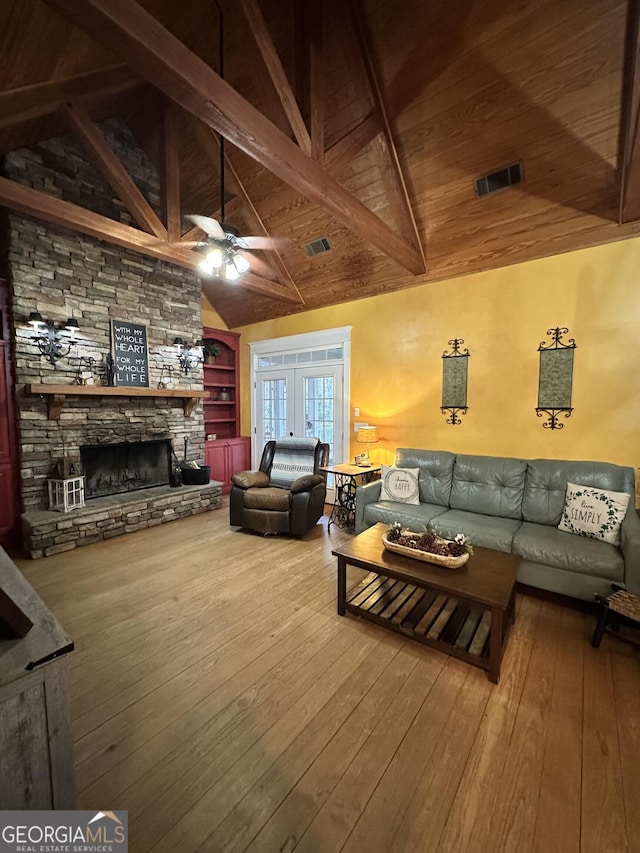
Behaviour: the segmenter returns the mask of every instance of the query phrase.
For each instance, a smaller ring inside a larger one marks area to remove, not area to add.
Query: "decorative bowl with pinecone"
[[[459,534],[452,540],[441,538],[431,530],[422,533],[403,529],[399,523],[395,523],[383,534],[382,539],[383,544],[386,549],[399,554],[447,568],[458,568],[467,562],[472,552],[472,548],[466,536]]]

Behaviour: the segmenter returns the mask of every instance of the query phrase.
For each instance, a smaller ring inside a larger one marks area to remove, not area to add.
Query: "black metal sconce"
[[[65,357],[70,353],[76,332],[79,328],[77,320],[69,317],[66,322],[58,325],[51,319],[44,320],[39,312],[30,312],[28,323],[33,327],[36,336],[35,341],[42,355],[46,357],[53,366],[61,358]]]
[[[184,339],[180,337],[175,337],[173,345],[176,351],[181,371],[186,375],[194,368],[203,361],[203,343],[201,339],[191,344],[185,343]]]
[[[559,422],[559,415],[563,414],[565,418],[570,418],[572,411],[572,383],[574,352],[577,345],[573,337],[566,342],[562,338],[570,331],[565,327],[557,327],[547,330],[546,334],[552,338],[550,343],[541,342],[538,348],[540,355],[538,403],[536,413],[539,418],[548,415],[548,421],[542,424],[545,429],[562,429],[565,425]]]
[[[443,414],[449,412],[450,416],[446,419],[446,423],[452,425],[458,425],[462,423],[459,414],[466,414],[468,410],[467,397],[468,361],[470,355],[468,348],[461,350],[464,339],[454,339],[447,341],[452,348],[451,352],[442,352],[443,363],[442,401],[441,410]]]
[[[161,364],[160,367],[161,370],[158,385],[158,389],[169,389],[173,388],[173,366],[170,364]]]

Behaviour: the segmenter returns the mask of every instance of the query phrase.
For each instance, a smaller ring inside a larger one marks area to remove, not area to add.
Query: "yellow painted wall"
[[[228,329],[228,327],[224,320],[223,320],[204,294],[203,294],[201,303],[202,309],[202,326],[224,330]]]
[[[379,426],[380,442],[371,449],[372,460],[389,463],[397,446],[448,450],[479,454],[607,461],[640,467],[640,239],[633,239],[349,303],[271,321],[241,327],[242,432],[250,434],[249,342],[348,325],[352,325],[351,418],[354,406],[360,406],[360,420]],[[574,362],[573,413],[561,430],[544,429],[534,410],[537,403],[539,346],[549,328],[565,325],[577,343]],[[467,413],[461,426],[448,426],[441,412],[442,352],[453,337],[463,338],[470,351]],[[350,457],[364,449],[352,440]]]

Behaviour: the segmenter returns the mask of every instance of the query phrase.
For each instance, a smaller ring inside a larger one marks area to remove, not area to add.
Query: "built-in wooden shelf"
[[[198,400],[209,397],[209,391],[189,389],[164,389],[78,385],[36,384],[31,382],[25,386],[25,393],[49,397],[48,408],[48,417],[53,420],[58,420],[67,396],[88,396],[103,397],[110,396],[133,397],[173,398],[182,399],[185,418],[190,416]]]

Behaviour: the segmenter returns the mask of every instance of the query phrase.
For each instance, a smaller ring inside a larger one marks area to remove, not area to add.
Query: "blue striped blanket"
[[[270,475],[270,485],[282,488],[289,488],[294,481],[304,475],[314,473],[315,450],[319,440],[315,438],[283,438],[277,440]]]

